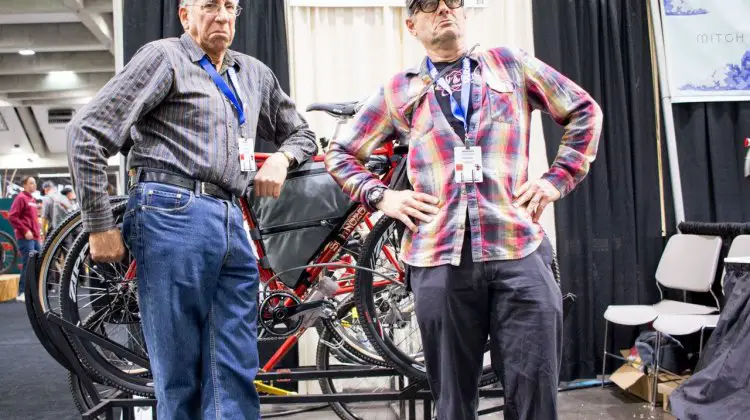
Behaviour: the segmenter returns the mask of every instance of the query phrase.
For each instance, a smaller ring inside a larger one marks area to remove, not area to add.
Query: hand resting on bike
[[[104,232],[94,232],[90,233],[89,238],[90,254],[93,261],[102,263],[111,262],[118,262],[122,260],[125,254],[125,250],[121,233],[118,227]]]
[[[256,176],[254,181],[256,194],[259,197],[270,197],[279,198],[283,184],[287,176],[290,163],[288,159],[281,153],[274,153],[266,159]]]

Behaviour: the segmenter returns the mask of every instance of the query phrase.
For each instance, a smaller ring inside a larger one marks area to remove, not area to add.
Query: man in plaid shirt
[[[419,67],[398,74],[368,100],[354,121],[351,132],[332,144],[325,160],[331,174],[351,198],[406,224],[401,259],[409,266],[430,386],[435,398],[438,420],[476,419],[478,387],[485,346],[489,336],[492,364],[505,389],[505,419],[556,420],[556,400],[561,349],[562,297],[551,270],[553,250],[538,221],[546,206],[569,193],[586,176],[597,152],[603,113],[589,94],[556,70],[520,50],[497,48],[484,52],[468,51],[464,38],[466,19],[462,0],[407,0],[409,31],[424,44],[427,55]],[[540,108],[566,129],[555,161],[541,179],[527,180],[531,111]],[[362,165],[374,149],[393,139],[409,144],[407,174],[413,190],[392,191]]]

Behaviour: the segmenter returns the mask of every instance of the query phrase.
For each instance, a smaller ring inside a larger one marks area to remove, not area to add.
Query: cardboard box
[[[623,390],[649,403],[653,402],[653,373],[648,374],[643,371],[640,359],[639,358],[634,361],[626,363],[618,369],[610,376],[610,380]],[[663,372],[659,374],[656,403],[657,405],[663,401],[662,394],[670,389],[666,387],[659,387],[664,383],[669,383],[673,384],[672,390],[678,386],[676,381],[686,378]],[[630,354],[630,350],[621,350],[622,357],[627,358]]]
[[[20,277],[19,275],[2,275],[0,278],[0,302],[3,302],[15,299],[18,293],[18,289]]]
[[[677,379],[666,382],[660,383],[659,382],[657,390],[662,397],[663,408],[665,412],[671,412],[671,408],[669,404],[669,398],[672,392],[680,386],[690,375],[686,375]]]

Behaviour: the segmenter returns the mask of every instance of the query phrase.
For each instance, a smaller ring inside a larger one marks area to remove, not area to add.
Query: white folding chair
[[[658,373],[660,370],[667,371],[659,366],[659,362],[661,353],[661,335],[666,334],[673,336],[683,336],[692,334],[700,331],[699,351],[699,357],[703,348],[705,330],[710,329],[715,329],[719,319],[720,315],[663,314],[658,316],[654,322],[653,327],[657,333],[657,345],[655,353],[655,372],[657,372],[653,379],[653,396],[655,402],[656,394],[656,389],[658,385]],[[730,262],[739,258],[746,257],[750,257],[750,235],[739,235],[733,239],[725,262]],[[723,294],[724,279],[726,275],[726,270],[723,270],[721,280]],[[679,374],[675,372],[667,372],[675,375]]]
[[[628,361],[619,355],[607,352],[608,327],[610,322],[617,325],[632,326],[644,325],[654,321],[662,314],[708,315],[718,311],[719,305],[718,299],[711,289],[718,265],[722,242],[720,237],[686,234],[676,234],[669,239],[662,255],[655,275],[657,287],[660,294],[660,301],[654,305],[610,305],[604,313],[605,323],[602,375],[602,388],[605,384],[606,366],[607,357]],[[707,306],[672,300],[664,299],[662,287],[669,289],[696,292],[711,293],[716,303],[716,307]]]

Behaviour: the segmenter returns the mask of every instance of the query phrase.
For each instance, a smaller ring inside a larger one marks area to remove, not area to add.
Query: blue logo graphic
[[[727,64],[722,70],[724,74],[716,74],[720,71],[715,72],[712,76],[711,80],[706,83],[700,84],[687,84],[681,87],[680,90],[715,91],[729,91],[750,90],[750,49],[744,53],[744,54],[739,64]]]
[[[694,8],[690,6],[688,0],[664,0],[664,10],[666,15],[671,16],[687,16],[708,14],[709,13],[706,9],[700,8]]]

